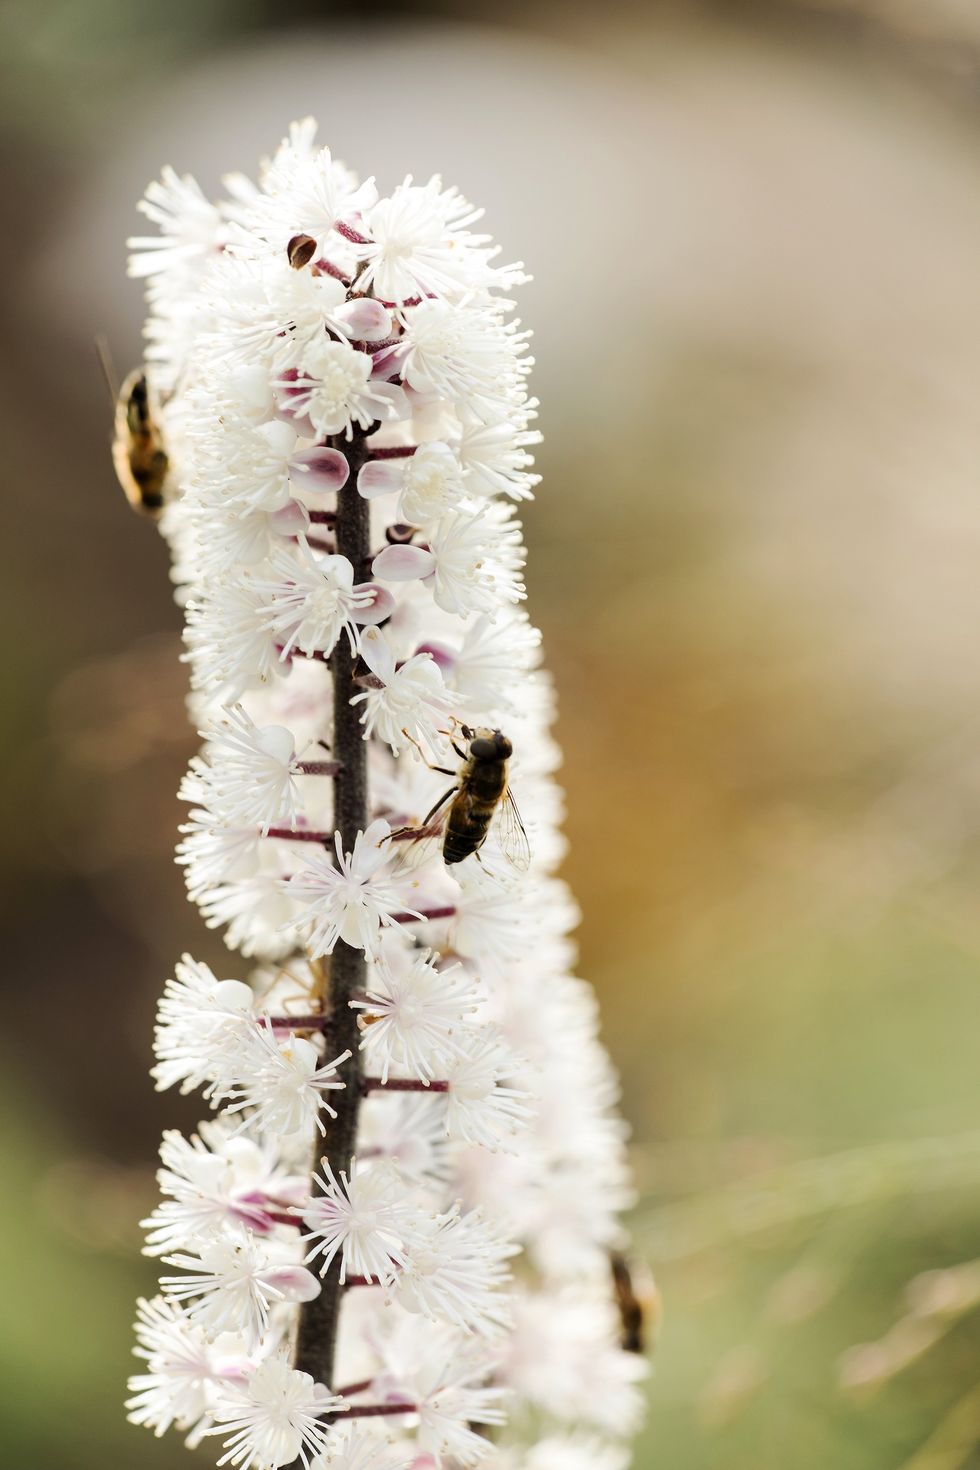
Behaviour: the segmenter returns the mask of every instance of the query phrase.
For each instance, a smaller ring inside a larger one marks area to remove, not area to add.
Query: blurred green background
[[[691,1470],[951,1470],[980,1465],[980,1120],[977,1115],[980,936],[980,498],[980,189],[980,8],[968,0],[828,0],[822,4],[404,4],[6,0],[0,7],[0,175],[4,199],[0,420],[7,472],[2,504],[4,981],[0,1361],[4,1462],[44,1470],[181,1466],[187,1452],[122,1422],[133,1295],[149,1285],[134,1226],[150,1198],[158,1130],[196,1113],[152,1092],[146,1074],[153,1004],[177,951],[224,955],[186,904],[172,858],[178,777],[191,750],[163,546],[122,505],[107,458],[108,406],[90,342],[105,330],[122,369],[139,356],[140,300],[123,267],[136,197],[165,161],[214,188],[223,168],[252,168],[294,117],[313,110],[336,153],[384,182],[438,168],[488,209],[488,227],[536,273],[520,305],[536,336],[545,484],[529,515],[531,614],[543,627],[561,698],[571,882],[583,907],[582,960],[603,1001],[605,1038],[622,1072],[640,1190],[634,1230],[666,1303],[638,1466]]]

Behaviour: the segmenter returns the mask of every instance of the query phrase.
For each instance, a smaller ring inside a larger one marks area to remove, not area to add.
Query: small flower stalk
[[[160,1261],[160,1294],[139,1304],[131,1421],[214,1445],[216,1463],[251,1470],[297,1465],[352,1470],[482,1466],[620,1470],[639,1414],[640,1359],[623,1350],[608,1268],[630,1192],[614,1074],[597,1038],[593,994],[570,973],[575,907],[554,871],[562,855],[553,697],[526,611],[519,504],[534,492],[535,401],[528,396],[529,344],[508,296],[525,279],[520,265],[502,265],[474,210],[455,189],[408,178],[386,198],[330,157],[309,121],[295,125],[256,183],[233,175],[225,202],[209,204],[193,181],[166,170],[141,206],[160,234],[134,240],[131,272],[148,283],[147,381],[169,462],[163,519],[184,626],[193,718],[204,741],[181,786],[188,810],[177,854],[192,899],[235,956],[218,973],[187,954],[177,965],[158,1006],[155,1085],[200,1094],[205,1117],[191,1138],[168,1130],[161,1145],[160,1202],[146,1221],[146,1252]]]

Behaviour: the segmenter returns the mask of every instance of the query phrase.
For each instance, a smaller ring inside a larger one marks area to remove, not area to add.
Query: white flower
[[[302,1266],[283,1263],[248,1236],[211,1240],[193,1253],[187,1252],[165,1257],[166,1262],[192,1274],[161,1278],[161,1287],[169,1300],[191,1302],[187,1318],[204,1330],[211,1339],[225,1332],[242,1332],[249,1351],[255,1350],[268,1323],[271,1304],[280,1301],[307,1301],[318,1295],[321,1287],[315,1276]]]
[[[366,264],[359,283],[365,290],[369,285],[384,302],[402,303],[422,296],[448,294],[471,285],[490,283],[494,276],[488,264],[492,252],[484,248],[488,237],[472,235],[465,227],[481,217],[454,189],[442,190],[440,178],[434,177],[424,186],[414,185],[410,177],[387,199],[381,199],[367,211],[365,217],[371,240],[357,251]]]
[[[312,900],[296,921],[298,927],[309,926],[309,948],[312,958],[331,953],[338,939],[372,953],[376,947],[379,927],[396,924],[396,916],[405,911],[405,899],[402,887],[390,870],[390,849],[383,845],[390,832],[389,824],[379,819],[357,836],[352,854],[344,854],[339,832],[335,834],[336,865],[326,854],[309,859],[306,866],[287,882],[288,894],[298,900]]]
[[[384,581],[430,580],[434,599],[446,612],[465,617],[472,613],[496,613],[503,605],[521,600],[526,592],[518,575],[525,559],[518,525],[508,521],[506,511],[493,513],[486,507],[474,512],[462,510],[445,514],[425,531],[428,548],[414,545],[390,545],[377,554],[372,565],[374,575]]]
[[[453,661],[449,678],[452,688],[475,709],[501,711],[519,708],[527,680],[520,677],[537,667],[540,657],[541,635],[521,611],[515,610],[501,615],[493,622],[485,614],[472,621],[467,627],[462,644]]]
[[[188,821],[178,829],[184,836],[177,849],[175,862],[184,867],[189,897],[197,903],[223,879],[251,874],[259,863],[260,834],[257,826],[250,824],[244,827],[219,824],[217,817],[206,805],[192,807]],[[198,803],[211,802],[211,792],[200,780],[195,770],[189,770],[182,783],[178,794],[182,799]]]
[[[416,1403],[419,1420],[418,1443],[420,1448],[441,1462],[444,1457],[457,1460],[464,1466],[475,1464],[491,1451],[491,1442],[470,1426],[494,1426],[506,1422],[501,1403],[506,1394],[499,1388],[482,1386],[479,1381],[485,1371],[464,1352],[457,1352],[441,1362],[434,1360],[423,1365],[416,1377]]]
[[[343,434],[350,440],[356,427],[365,430],[378,422],[407,416],[408,406],[401,387],[372,378],[373,361],[369,355],[325,336],[311,340],[299,360],[300,376],[292,380],[283,380],[278,384],[283,400],[293,412],[306,414],[319,435]]]
[[[304,544],[297,549],[297,554],[285,549],[274,558],[270,569],[276,575],[256,578],[254,585],[263,600],[262,614],[268,627],[282,646],[281,657],[286,658],[295,648],[306,654],[329,654],[341,633],[345,630],[353,648],[357,642],[356,623],[371,623],[387,615],[391,606],[390,600],[379,599],[376,586],[354,586],[354,572],[350,562],[343,556],[317,553]]]
[[[428,1189],[445,1186],[451,1173],[450,1144],[446,1136],[445,1119],[446,1097],[442,1092],[427,1095],[407,1094],[377,1095],[364,1099],[359,1117],[359,1144],[368,1155],[380,1155],[391,1160],[404,1178]]]
[[[440,1067],[448,1056],[464,1054],[472,1039],[472,1020],[482,997],[480,990],[459,964],[440,968],[426,951],[388,950],[374,964],[366,998],[350,1003],[362,1011],[363,1034],[361,1044],[369,1066],[378,1072],[385,1083],[393,1065],[425,1082],[441,1074]]]
[[[490,497],[500,493],[519,500],[532,498],[534,489],[541,477],[532,471],[534,460],[528,449],[542,441],[540,433],[527,427],[527,422],[534,412],[527,404],[523,411],[493,423],[476,422],[464,425],[456,449],[467,475],[466,484],[468,493],[473,496]]]
[[[331,276],[290,270],[284,259],[282,271],[269,270],[268,262],[244,258],[241,253],[224,252],[206,280],[207,331],[202,333],[202,343],[206,343],[209,364],[219,363],[233,371],[261,361],[271,373],[294,375],[306,351],[324,340],[327,329],[344,336],[345,324],[342,315],[346,300],[346,289]]]
[[[463,1142],[491,1148],[500,1147],[531,1115],[527,1092],[504,1085],[504,1079],[512,1074],[514,1060],[498,1038],[487,1030],[478,1034],[466,1055],[453,1058],[445,1068],[445,1079],[449,1084],[446,1123],[448,1135]]]
[[[433,595],[437,604],[446,611],[463,616],[475,612],[494,613],[502,604],[518,602],[526,592],[517,574],[524,561],[519,526],[481,513],[454,512],[446,515],[427,533],[433,561]]]
[[[214,415],[200,446],[200,466],[195,488],[203,508],[213,511],[216,503],[238,513],[277,512],[288,504],[292,491],[290,473],[297,437],[294,427],[278,420],[270,420],[255,426],[248,415],[217,398],[211,407]],[[207,526],[202,523],[198,541],[207,540]]]
[[[610,1296],[587,1290],[581,1282],[577,1289],[521,1294],[515,1309],[515,1327],[501,1370],[502,1378],[520,1398],[562,1421],[591,1424],[608,1432],[628,1436],[637,1426],[642,1404],[637,1385],[647,1372],[647,1365],[638,1355],[621,1350],[618,1345],[618,1320]]]
[[[223,1435],[226,1452],[218,1461],[219,1466],[230,1463],[242,1470],[270,1470],[289,1465],[298,1457],[308,1467],[311,1455],[322,1453],[329,1444],[329,1430],[318,1420],[343,1405],[343,1400],[331,1395],[308,1374],[291,1368],[280,1358],[260,1363],[242,1384],[229,1385],[212,1411],[216,1425],[208,1433]]]
[[[254,1024],[252,1017],[252,992],[248,986],[235,980],[218,980],[208,966],[185,955],[175,968],[175,976],[168,980],[158,1008],[154,1047],[157,1063],[152,1072],[159,1091],[181,1082],[181,1092],[187,1092],[207,1081],[226,1075],[229,1068],[234,1068]]]
[[[299,154],[290,140],[286,140],[268,167],[261,192],[251,193],[245,206],[236,211],[234,217],[242,228],[236,239],[237,249],[255,237],[276,252],[283,252],[289,239],[300,231],[316,239],[319,253],[328,252],[332,243],[330,236],[338,221],[354,219],[375,202],[378,194],[372,178],[359,185],[351,173],[324,148]]]
[[[252,583],[240,578],[221,581],[209,588],[207,594],[188,603],[185,635],[194,687],[212,693],[224,692],[229,700],[238,699],[250,684],[269,680],[284,671],[279,648],[268,626],[262,594]]]
[[[281,1167],[274,1147],[250,1138],[229,1135],[223,1127],[213,1122],[201,1124],[201,1134],[187,1139],[175,1129],[164,1132],[160,1153],[162,1166],[156,1177],[162,1193],[168,1196],[141,1225],[149,1231],[144,1252],[153,1256],[188,1247],[220,1232],[225,1228],[246,1227],[254,1233],[269,1234],[276,1228],[272,1212],[280,1213],[306,1184]]]
[[[482,303],[453,304],[444,300],[427,300],[405,313],[406,329],[400,352],[405,382],[419,393],[448,399],[463,406],[468,415],[498,421],[512,403],[519,404],[524,393],[523,381],[534,361],[523,355],[528,334],[518,332],[516,323],[504,325],[499,307]]]
[[[315,1194],[300,1212],[307,1230],[302,1239],[316,1242],[306,1258],[308,1262],[322,1255],[318,1273],[323,1277],[337,1254],[341,1252],[340,1283],[344,1284],[349,1274],[384,1283],[393,1278],[395,1267],[403,1264],[405,1258],[400,1244],[404,1209],[399,1197],[399,1178],[390,1165],[379,1165],[358,1171],[352,1159],[350,1180],[343,1170],[338,1181],[327,1160],[322,1160],[324,1176],[314,1174]]]
[[[447,1213],[414,1221],[404,1237],[407,1259],[396,1277],[396,1300],[408,1311],[418,1311],[436,1320],[446,1320],[466,1332],[498,1335],[510,1320],[509,1302],[499,1289],[512,1275],[503,1263],[520,1249],[503,1238],[476,1210],[461,1216],[458,1204]]]
[[[363,719],[366,738],[376,737],[386,743],[396,755],[411,743],[410,737],[431,746],[435,743],[438,725],[452,710],[452,701],[446,691],[439,666],[429,653],[416,654],[397,667],[392,649],[378,629],[368,628],[361,636],[360,645],[362,656],[381,687],[371,687],[352,702],[365,704]]]
[[[221,719],[214,719],[200,733],[207,742],[204,756],[191,759],[191,769],[209,792],[209,809],[230,826],[256,826],[265,834],[272,825],[292,826],[296,819],[298,761],[292,734],[282,726],[257,727],[239,704],[223,710]]]
[[[550,1436],[537,1442],[527,1452],[524,1459],[525,1470],[628,1470],[629,1452],[623,1445],[604,1442],[591,1435]]]
[[[195,896],[208,929],[225,927],[224,941],[228,947],[240,951],[244,956],[272,960],[283,958],[294,948],[293,924],[295,915],[294,907],[284,889],[283,871],[274,854],[268,853],[264,860],[260,857],[247,871],[234,872],[227,882],[215,885]],[[274,845],[269,842],[266,851]]]
[[[130,1423],[151,1427],[159,1438],[173,1425],[187,1433],[187,1445],[195,1448],[210,1423],[210,1411],[218,1391],[246,1369],[247,1361],[243,1354],[237,1357],[209,1343],[202,1328],[194,1324],[178,1304],[159,1298],[138,1300],[135,1355],[146,1360],[147,1371],[132,1375],[128,1385],[132,1395],[126,1403]]]
[[[460,891],[455,914],[449,922],[450,943],[455,952],[478,963],[492,962],[497,967],[522,958],[532,944],[534,927],[533,912],[528,903],[528,886],[526,881],[516,881],[508,875],[504,880],[475,863],[459,866],[457,875]]]
[[[326,1131],[321,1112],[335,1118],[336,1112],[326,1099],[325,1093],[345,1088],[345,1082],[336,1075],[337,1067],[351,1056],[348,1051],[321,1065],[319,1051],[311,1041],[294,1034],[278,1039],[269,1026],[255,1027],[252,1049],[235,1082],[224,1090],[230,1100],[229,1113],[248,1110],[248,1125],[276,1134],[290,1135],[315,1124],[322,1133]]]
[[[195,179],[188,174],[180,178],[171,167],[164,167],[160,181],[151,182],[137,208],[161,229],[162,235],[130,238],[126,243],[135,252],[129,259],[129,275],[135,277],[145,277],[187,266],[215,247],[220,232],[220,212],[205,197]]]
[[[407,1470],[417,1460],[412,1444],[393,1445],[385,1438],[380,1438],[356,1423],[350,1425],[339,1423],[332,1426],[326,1450],[313,1463],[312,1470]],[[619,1470],[618,1466],[609,1470]]]
[[[462,467],[453,449],[447,444],[435,442],[420,445],[408,459],[369,460],[358,474],[358,489],[365,498],[371,499],[384,494],[399,491],[397,520],[422,527],[459,505],[465,494]]]

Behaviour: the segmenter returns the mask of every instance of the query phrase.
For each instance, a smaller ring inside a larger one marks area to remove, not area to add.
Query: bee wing
[[[509,785],[501,800],[492,826],[495,839],[507,861],[520,872],[526,872],[530,864],[530,849],[524,825]]]
[[[420,826],[396,829],[389,842],[395,853],[394,870],[396,874],[421,867],[440,849],[443,841],[443,831],[449,807],[459,788],[455,785],[447,791]]]

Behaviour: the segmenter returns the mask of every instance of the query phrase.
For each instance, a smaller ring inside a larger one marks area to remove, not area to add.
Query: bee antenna
[[[111,400],[114,405],[118,394],[118,383],[115,373],[107,337],[103,334],[99,334],[94,339],[95,351],[101,367]]]

